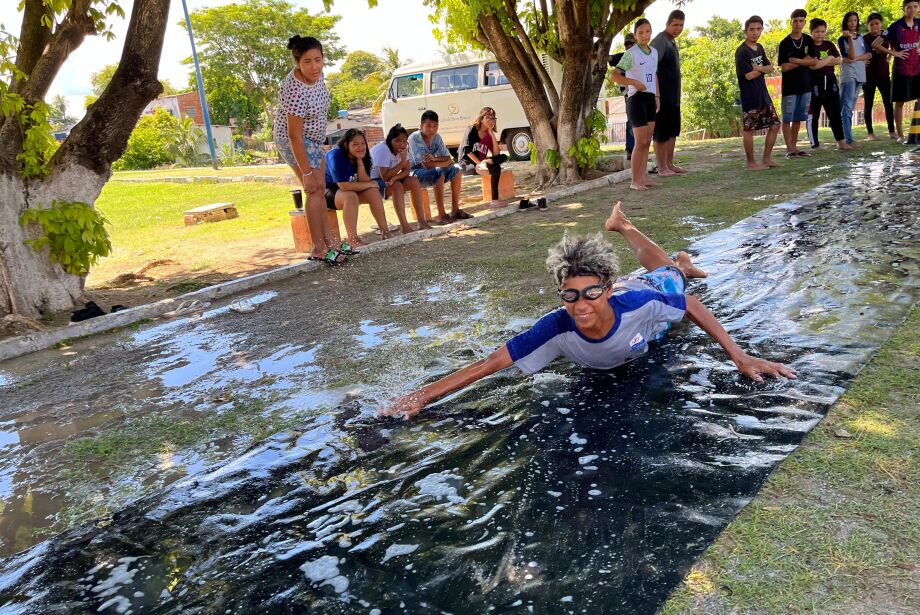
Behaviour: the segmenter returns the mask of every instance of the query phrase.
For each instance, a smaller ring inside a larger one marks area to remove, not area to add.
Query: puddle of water
[[[920,295],[917,179],[904,160],[886,160],[853,170],[850,177],[765,211],[690,246],[711,278],[692,287],[742,343],[758,354],[795,365],[801,380],[755,384],[742,379],[701,331],[683,324],[647,357],[611,372],[585,370],[560,362],[525,380],[507,371],[438,402],[425,417],[408,424],[374,419],[377,391],[446,372],[485,352],[489,345],[453,327],[365,320],[355,341],[364,351],[346,365],[368,400],[317,413],[296,432],[283,434],[210,471],[196,453],[161,457],[162,470],[184,475],[169,487],[126,508],[103,524],[82,526],[0,563],[0,596],[11,610],[45,611],[64,606],[86,610],[176,613],[186,610],[351,612],[518,612],[529,605],[541,611],[653,613],[699,554],[756,492],[773,467],[799,444]],[[288,404],[311,404],[311,389],[337,356],[335,339],[301,340],[263,349],[213,319],[189,334],[187,323],[134,341],[162,362],[144,377],[158,380],[168,397],[235,385],[282,391]],[[382,298],[380,304],[410,311],[472,293],[472,281],[453,275],[425,287]],[[362,365],[381,362],[389,368],[376,387],[363,381]],[[490,334],[524,328],[531,319],[485,325]],[[467,312],[489,314],[484,299],[462,304]],[[432,346],[449,341],[449,352],[430,362]],[[812,319],[830,314],[837,320],[819,327]],[[200,373],[189,368],[200,360],[209,366]],[[324,391],[326,401],[344,396]]]

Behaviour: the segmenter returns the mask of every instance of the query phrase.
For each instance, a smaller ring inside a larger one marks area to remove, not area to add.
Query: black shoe
[[[100,316],[107,313],[94,302],[92,301],[86,303],[84,308],[72,311],[71,322],[79,322]]]
[[[548,207],[547,202],[545,197],[540,197],[537,202],[538,209],[541,211],[544,211],[548,209]]]
[[[531,210],[537,207],[537,204],[532,202],[528,199],[521,199],[519,205],[519,211],[526,211]]]

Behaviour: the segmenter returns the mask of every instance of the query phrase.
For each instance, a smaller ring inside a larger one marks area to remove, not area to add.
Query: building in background
[[[202,137],[199,146],[199,151],[204,154],[209,154],[209,149],[205,135],[203,114],[199,96],[196,89],[188,92],[172,95],[162,96],[150,102],[145,108],[141,115],[151,115],[156,108],[163,108],[174,117],[181,118],[190,117],[202,130]],[[234,141],[231,126],[212,124],[212,133],[215,143],[215,149],[219,152],[224,145],[232,145]]]

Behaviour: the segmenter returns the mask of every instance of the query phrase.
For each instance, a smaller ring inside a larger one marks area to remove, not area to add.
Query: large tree
[[[654,0],[543,0],[533,1],[503,0],[425,0],[435,11],[434,20],[445,21],[447,38],[490,51],[494,55],[520,101],[530,125],[536,149],[539,181],[544,184],[554,181],[569,183],[581,179],[575,158],[569,154],[586,134],[586,123],[596,104],[607,74],[607,62],[613,37],[643,12]],[[562,65],[562,85],[557,90],[541,58],[542,52]]]
[[[120,61],[108,86],[55,152],[50,134],[49,107],[43,102],[50,86],[72,52],[81,45],[87,35],[112,35],[106,20],[124,12],[113,0],[23,0],[20,35],[0,32],[0,315],[15,313],[36,317],[44,312],[70,309],[82,294],[84,278],[79,274],[87,260],[82,248],[100,249],[92,205],[110,176],[112,162],[120,158],[132,130],[146,104],[162,91],[157,73],[171,0],[134,0]],[[24,241],[37,238],[38,251]],[[42,218],[50,212],[58,217]],[[23,221],[45,219],[44,223]]]
[[[245,0],[241,2],[197,10],[190,14],[193,29],[200,48],[199,56],[208,99],[216,103],[219,120],[224,114],[239,113],[241,120],[259,116],[255,109],[265,110],[269,117],[277,98],[278,88],[286,73],[292,69],[291,55],[286,46],[289,38],[295,34],[312,36],[322,41],[326,62],[334,62],[344,56],[344,49],[339,46],[339,36],[333,31],[340,17],[333,15],[315,15],[284,0]]]

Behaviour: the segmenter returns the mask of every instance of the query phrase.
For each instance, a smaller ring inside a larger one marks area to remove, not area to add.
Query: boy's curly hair
[[[619,264],[618,259],[610,243],[606,241],[601,233],[585,236],[570,236],[566,233],[558,244],[549,249],[546,265],[557,286],[561,286],[565,279],[575,276],[596,276],[605,284],[611,281],[619,272]]]

